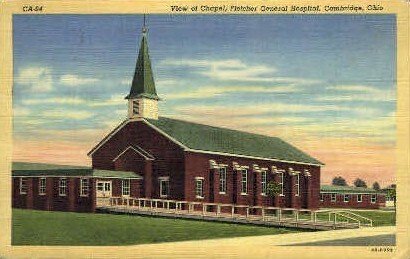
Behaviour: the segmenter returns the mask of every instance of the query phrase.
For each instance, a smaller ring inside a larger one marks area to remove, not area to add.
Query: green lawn
[[[12,240],[13,245],[124,245],[154,243],[231,237],[265,235],[288,233],[299,231],[300,230],[257,226],[187,220],[121,215],[78,213],[39,211],[29,210],[13,209],[13,217]]]

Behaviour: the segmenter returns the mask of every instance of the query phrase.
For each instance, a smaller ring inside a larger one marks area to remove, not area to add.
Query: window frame
[[[46,195],[47,189],[47,178],[45,177],[41,177],[40,179],[39,177],[39,181],[38,185],[39,183],[38,195],[42,195],[40,196]]]
[[[123,197],[129,197],[130,195],[131,187],[131,183],[130,179],[122,179],[121,182],[121,193]]]
[[[139,100],[132,100],[132,114],[135,115],[139,115],[140,113],[140,104]],[[137,110],[137,112],[134,111]]]
[[[324,196],[325,196],[322,192],[320,195],[320,201],[323,202],[324,200]]]
[[[371,194],[371,199],[370,200],[372,204],[375,204],[377,201],[377,195],[375,194]],[[374,200],[373,202],[373,198],[374,196]]]
[[[24,195],[27,194],[28,189],[27,182],[28,181],[27,177],[20,177],[19,180],[19,193],[20,195]]]
[[[204,199],[204,178],[202,177],[195,177],[195,197],[198,199]],[[200,183],[200,185],[197,184]],[[198,188],[199,187],[201,188]]]
[[[364,200],[363,199],[362,194],[357,194],[357,202],[360,203]],[[359,198],[360,196],[360,200]]]
[[[242,169],[240,170],[241,172],[241,195],[248,195],[248,170],[246,169]],[[245,191],[244,189],[245,186]]]
[[[266,196],[267,194],[267,172],[268,171],[265,170],[261,171],[261,194],[262,196]]]
[[[67,178],[59,178],[59,186],[58,190],[59,196],[63,197],[66,196],[67,196],[67,188],[68,190]],[[64,185],[61,184],[64,182]],[[64,190],[64,192],[61,191]]]
[[[89,195],[89,178],[80,178],[80,196],[83,197],[88,197]]]
[[[347,203],[350,201],[350,194],[344,194],[343,199],[344,202]],[[347,197],[347,201],[346,199]]]
[[[219,181],[219,194],[226,194],[227,186],[227,181],[226,183],[227,175],[227,168],[225,167],[220,167],[219,169],[218,167]],[[225,177],[221,177],[222,174]],[[221,170],[222,168],[222,172]]]
[[[336,202],[337,200],[337,194],[335,193],[331,193],[331,202]]]
[[[279,176],[279,184],[281,187],[281,192],[279,196],[285,196],[284,193],[284,172],[278,172]]]
[[[295,196],[300,196],[300,174],[298,173],[294,176],[296,176],[295,187],[296,193],[295,191]]]
[[[161,198],[167,198],[170,194],[170,186],[169,177],[159,177],[159,193]],[[166,194],[163,194],[163,189],[164,189],[162,184],[165,183],[166,188]]]

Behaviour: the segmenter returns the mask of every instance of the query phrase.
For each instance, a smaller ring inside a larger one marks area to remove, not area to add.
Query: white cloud
[[[75,111],[57,110],[48,110],[50,111],[46,111],[42,112],[42,116],[47,117],[58,119],[62,119],[66,118],[69,119],[80,120],[87,119],[93,116],[94,114],[88,111]]]
[[[86,103],[86,100],[78,98],[66,97],[51,97],[53,98],[34,99],[23,99],[22,102],[25,105],[48,104],[82,104]]]
[[[27,68],[20,69],[15,79],[17,84],[18,83],[22,85],[28,86],[29,90],[33,92],[49,92],[52,88],[52,80],[51,69],[47,67],[25,67]]]
[[[276,67],[264,65],[249,65],[237,59],[215,60],[197,60],[183,59],[179,60],[175,59],[167,59],[160,62],[160,65],[165,66],[186,66],[198,69],[194,72],[213,79],[224,81],[260,82],[269,82],[295,84],[312,84],[317,83],[320,81],[309,79],[274,76],[273,76],[277,71]]]
[[[89,78],[81,77],[77,75],[71,74],[65,74],[67,75],[62,75],[60,78],[60,83],[64,85],[71,86],[76,86],[90,84],[100,81],[99,79],[95,78]]]
[[[123,98],[126,96],[122,95],[114,95],[109,98],[111,99],[96,101],[98,100],[95,100],[89,103],[89,106],[93,107],[108,106],[126,105],[128,101]]]
[[[131,86],[132,80],[130,79],[124,79],[120,81],[120,84],[125,85]]]
[[[176,99],[197,99],[208,98],[218,96],[223,94],[236,93],[288,93],[297,92],[301,89],[294,86],[270,86],[272,87],[254,86],[205,86],[194,90],[165,94],[165,98]]]
[[[330,86],[326,87],[326,89],[336,93],[334,94],[321,96],[315,99],[321,101],[333,101],[337,102],[350,101],[395,101],[396,97],[395,90],[390,88],[388,89],[382,89],[370,86],[362,85],[340,85],[336,86]]]

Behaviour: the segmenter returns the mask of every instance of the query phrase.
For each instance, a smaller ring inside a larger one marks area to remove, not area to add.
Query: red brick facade
[[[233,203],[241,205],[264,206],[273,206],[317,209],[319,205],[320,175],[320,166],[315,165],[244,158],[235,156],[218,155],[184,151],[178,144],[141,121],[133,121],[123,127],[97,149],[92,155],[93,168],[111,170],[131,170],[144,177],[144,197],[151,198],[160,198],[159,177],[169,177],[169,185],[170,189],[168,199],[222,203]],[[267,181],[278,181],[278,175],[272,172],[272,166],[284,171],[284,190],[283,195],[273,198],[262,195],[261,172],[254,171],[254,163],[261,168],[267,168]],[[210,167],[210,160],[214,160],[218,164],[225,164],[227,172],[226,179],[226,194],[219,194],[219,173]],[[234,167],[234,163],[248,168],[247,181],[247,194],[241,194],[241,175]],[[130,146],[139,147],[154,157],[154,161],[146,159],[136,152],[125,152],[118,158],[120,154]],[[195,177],[203,177],[203,199],[198,199],[195,194]],[[290,168],[299,175],[299,195],[296,194],[296,175],[290,175]]]
[[[378,209],[381,207],[385,207],[386,199],[385,194],[379,194],[381,193],[375,194],[365,193],[359,194],[347,193],[321,193],[321,196],[319,206],[322,208],[344,208],[367,209]],[[344,195],[348,195],[349,197],[347,202],[345,202]],[[336,196],[336,200],[332,202],[332,194]],[[359,201],[360,197],[358,197],[360,194],[363,201]],[[373,201],[371,200],[373,195]]]

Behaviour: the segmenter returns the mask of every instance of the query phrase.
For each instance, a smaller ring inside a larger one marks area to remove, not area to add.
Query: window
[[[362,202],[362,196],[363,195],[359,194],[357,196],[357,202]]]
[[[261,173],[261,177],[262,193],[260,194],[265,195],[266,195],[267,191],[267,171],[262,171]]]
[[[81,179],[80,180],[80,196],[88,196],[89,194],[89,179],[87,178],[83,178]]]
[[[298,174],[300,173],[296,174],[295,188],[296,192],[295,191],[295,196],[299,196],[300,192],[300,174]]]
[[[139,101],[137,100],[133,100],[133,114],[139,114],[140,110],[139,105]]]
[[[65,178],[60,178],[59,183],[59,196],[66,196],[67,190],[67,179]]]
[[[241,194],[247,194],[247,171],[248,170],[245,169],[241,170]]]
[[[45,195],[46,193],[46,178],[40,178],[39,181],[39,195]]]
[[[122,196],[129,196],[130,194],[130,180],[128,179],[124,179],[126,180],[122,180]]]
[[[320,201],[322,201],[323,203],[324,199],[324,194],[320,194]]]
[[[331,202],[336,202],[336,194],[332,193],[331,196]]]
[[[279,195],[284,196],[284,174],[285,173],[281,172],[279,174],[279,184],[281,187],[281,194]]]
[[[202,198],[204,197],[203,190],[203,183],[204,179],[200,177],[196,177],[195,180],[195,192],[196,198]]]
[[[97,185],[97,190],[100,191],[104,191],[104,183],[102,182],[98,182]]]
[[[22,177],[20,177],[20,183],[19,188],[20,194],[26,194],[27,192],[27,179]]]
[[[225,167],[221,167],[220,169],[219,167],[219,184],[220,182],[219,189],[219,193],[224,194],[226,193],[226,169]]]
[[[160,191],[160,197],[165,198],[169,195],[169,178],[167,177],[161,177],[163,178],[159,178],[160,185],[159,183]]]
[[[349,202],[350,198],[350,195],[346,194],[344,196],[344,202]]]
[[[377,198],[375,194],[374,194],[372,195],[371,196],[371,203],[376,203],[376,200]]]

